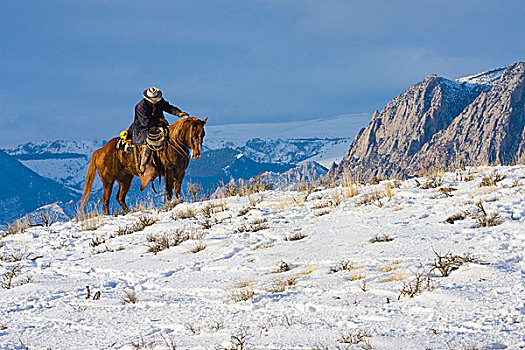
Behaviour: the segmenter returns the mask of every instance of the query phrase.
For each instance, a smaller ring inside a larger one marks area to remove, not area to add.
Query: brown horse
[[[202,120],[192,117],[186,117],[180,119],[169,127],[169,137],[165,151],[158,151],[156,167],[149,166],[141,179],[141,191],[157,176],[165,176],[166,198],[172,200],[172,192],[174,188],[176,198],[180,198],[180,189],[185,172],[189,162],[191,149],[193,158],[198,159],[202,153],[202,142],[205,134],[204,128],[207,118]],[[125,212],[129,212],[125,199],[134,176],[139,176],[136,157],[133,153],[128,153],[115,148],[119,138],[113,138],[105,145],[93,153],[89,163],[80,210],[82,211],[89,197],[95,176],[96,170],[103,183],[103,189],[102,202],[105,214],[109,216],[109,204],[114,182],[118,181],[119,187],[116,199]]]

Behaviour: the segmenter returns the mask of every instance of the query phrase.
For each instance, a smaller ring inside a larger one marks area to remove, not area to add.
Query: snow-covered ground
[[[233,337],[245,335],[243,349],[450,349],[519,349],[525,347],[524,263],[525,219],[525,166],[476,169],[472,181],[459,181],[454,173],[445,173],[440,187],[423,189],[428,179],[407,180],[378,201],[369,195],[383,196],[387,191],[387,180],[375,185],[361,185],[358,196],[342,199],[342,188],[321,189],[306,196],[304,192],[267,191],[261,194],[178,205],[172,211],[144,210],[120,217],[101,217],[98,230],[84,231],[80,222],[55,223],[49,227],[34,227],[21,234],[10,235],[0,240],[2,285],[7,283],[6,274],[18,265],[21,270],[13,279],[11,289],[0,289],[0,349],[20,349],[21,343],[31,349],[167,349],[171,339],[181,349],[242,349]],[[430,278],[433,287],[412,298],[398,297],[404,284],[412,280],[415,273],[429,270],[436,256],[434,252],[476,257],[477,261],[465,264],[444,278],[435,270]],[[192,235],[191,239],[156,254],[148,252],[148,237],[175,234],[177,230]],[[503,222],[499,226],[476,228],[473,216],[479,214],[478,199],[488,214],[499,213]],[[117,231],[137,221],[141,217],[157,217],[157,222],[141,231],[119,236]],[[497,174],[507,176],[495,186],[479,187],[482,177]],[[464,220],[446,223],[447,217],[470,211]],[[211,203],[218,206],[208,219],[203,212]],[[136,295],[137,303],[124,302],[125,292]],[[387,242],[372,242],[373,237],[394,239]],[[195,253],[189,252],[200,244],[206,249]],[[357,345],[342,342],[355,340],[363,335]],[[195,217],[180,218],[189,215],[188,208],[195,211]],[[86,286],[90,287],[91,299],[86,299]],[[300,235],[305,237],[298,240],[285,240]],[[248,300],[235,301],[244,295]],[[98,291],[100,300],[92,298]]]

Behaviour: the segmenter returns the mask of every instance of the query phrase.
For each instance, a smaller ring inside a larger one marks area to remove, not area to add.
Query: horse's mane
[[[174,123],[169,126],[170,134],[174,136],[175,137],[179,135],[179,134],[182,130],[188,123],[196,124],[199,122],[203,122],[197,118],[189,116],[188,117],[184,117],[179,119]]]

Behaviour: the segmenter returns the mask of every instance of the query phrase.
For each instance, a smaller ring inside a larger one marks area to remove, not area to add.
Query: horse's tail
[[[96,171],[96,167],[95,163],[98,157],[98,151],[99,150],[95,151],[91,157],[88,167],[85,183],[84,187],[84,191],[80,207],[80,212],[82,212],[87,201],[90,195],[93,182],[95,177]]]

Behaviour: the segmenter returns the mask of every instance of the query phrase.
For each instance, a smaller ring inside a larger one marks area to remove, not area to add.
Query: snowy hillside
[[[355,187],[319,189],[310,192],[270,191],[180,205],[171,210],[145,209],[125,216],[96,218],[89,221],[56,223],[48,227],[33,227],[22,233],[8,235],[0,240],[0,285],[0,348],[63,349],[176,349],[206,349],[519,349],[525,347],[524,263],[525,219],[525,166],[474,169],[470,172],[446,173],[439,177],[414,179],[403,182],[384,181],[376,185],[360,185],[358,195],[350,196]]]

